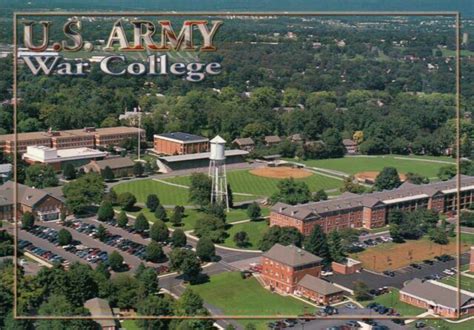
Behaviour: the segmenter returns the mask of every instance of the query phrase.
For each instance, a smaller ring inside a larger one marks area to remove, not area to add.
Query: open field
[[[448,330],[446,329],[453,330],[472,330],[474,327],[474,320],[471,320],[459,323],[453,323],[440,319],[432,319],[430,320],[424,320],[424,322],[427,326],[437,330]],[[415,329],[415,322],[411,324],[410,325],[409,329]]]
[[[228,181],[231,186],[234,193],[242,193],[251,194],[255,196],[269,196],[277,191],[277,185],[280,179],[268,178],[255,175],[246,170],[239,170],[235,171],[229,171],[227,174]],[[342,185],[342,181],[328,177],[316,174],[313,174],[303,179],[296,179],[297,181],[301,180],[307,183],[311,191],[316,191],[322,189],[331,189],[338,188]],[[166,179],[164,180],[174,183],[189,186],[189,176],[183,176]],[[234,195],[234,200],[238,196]]]
[[[121,324],[122,328],[123,328],[127,330],[140,330],[139,326],[137,325],[135,320],[124,320]]]
[[[251,221],[243,223],[232,225],[227,230],[228,236],[222,245],[234,248],[238,248],[233,240],[234,235],[238,232],[243,231],[247,233],[249,238],[249,245],[241,248],[254,249],[258,249],[258,243],[261,239],[269,227],[266,220],[261,220],[259,221]]]
[[[426,310],[422,309],[400,301],[399,298],[399,290],[392,287],[390,292],[376,297],[373,300],[361,302],[365,306],[372,302],[376,302],[388,308],[393,308],[402,316],[416,316],[422,313],[426,312]]]
[[[370,269],[376,271],[392,270],[404,267],[414,262],[419,262],[425,259],[431,259],[438,255],[445,254],[456,255],[456,243],[454,239],[447,245],[440,245],[432,242],[427,238],[423,238],[419,240],[410,240],[400,244],[394,243],[388,243],[380,244],[374,247],[370,247],[362,252],[351,254],[352,257],[362,262],[364,268]],[[470,247],[474,239],[474,235],[462,235],[461,240],[462,244],[461,249],[466,252]]]
[[[226,315],[294,315],[294,316],[315,311],[315,307],[291,297],[284,297],[266,290],[261,286],[255,278],[242,279],[239,272],[228,272],[211,276],[210,282],[197,285],[192,285],[191,288],[203,298],[208,303],[220,309]],[[266,324],[269,320],[255,320],[249,321],[243,320],[239,320],[240,324],[252,323],[256,325],[258,329],[267,329]]]
[[[185,188],[167,185],[163,183],[155,181],[151,179],[146,179],[144,180],[139,180],[121,183],[113,187],[114,191],[118,194],[125,192],[129,192],[136,196],[138,203],[145,203],[148,195],[155,194],[159,197],[161,204],[166,205],[185,205],[189,204],[188,199],[188,189]]]
[[[304,169],[283,166],[279,167],[267,167],[257,168],[249,171],[252,175],[260,176],[270,178],[282,179],[289,178],[299,179],[308,177],[312,175],[312,173]]]
[[[361,156],[319,160],[297,161],[311,167],[316,167],[343,172],[349,174],[353,174],[366,171],[380,171],[385,167],[391,166],[396,168],[401,173],[414,172],[431,178],[436,177],[439,168],[449,164],[433,162],[430,161],[435,161],[448,162],[454,164],[454,159],[447,157],[413,156],[405,156],[387,155],[385,156]],[[292,159],[287,159],[290,161],[295,161]]]

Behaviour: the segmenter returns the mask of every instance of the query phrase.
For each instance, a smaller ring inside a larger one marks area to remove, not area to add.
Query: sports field
[[[225,315],[289,315],[296,316],[308,312],[314,313],[315,307],[304,302],[291,297],[284,297],[275,293],[268,291],[261,286],[255,278],[242,279],[239,272],[227,272],[212,276],[209,282],[202,284],[191,286],[192,290],[199,294],[206,302],[218,308]],[[266,323],[271,320],[238,320],[241,324],[253,323],[259,329],[267,329]]]
[[[432,242],[427,238],[422,238],[418,240],[410,240],[400,244],[394,243],[386,243],[377,245],[377,246],[368,248],[362,252],[351,254],[352,258],[359,260],[363,263],[364,268],[380,272],[386,270],[393,270],[407,266],[411,263],[415,262],[419,262],[425,259],[432,259],[436,256],[444,254],[456,255],[456,244],[454,239],[447,245],[440,245]],[[466,252],[473,243],[474,235],[463,235],[461,239],[461,249]]]
[[[130,192],[137,198],[138,203],[145,203],[148,195],[155,194],[159,197],[161,205],[185,205],[189,204],[188,199],[188,189],[169,185],[150,179],[144,180],[136,180],[119,184],[113,187],[113,190],[118,194],[125,192]]]
[[[228,171],[227,176],[228,182],[231,186],[234,193],[243,193],[261,197],[266,196],[266,197],[271,195],[278,190],[277,185],[281,179],[264,177],[252,174],[246,170],[237,170],[235,171]],[[317,174],[313,174],[303,179],[294,179],[297,181],[301,180],[307,183],[311,191],[316,191],[322,189],[326,190],[338,188],[342,185],[342,181],[340,180]],[[164,180],[174,183],[189,186],[190,182],[190,176],[182,176],[166,179]],[[237,197],[235,194],[233,198]]]
[[[305,164],[310,167],[315,167],[342,172],[349,174],[353,174],[366,171],[380,171],[385,167],[393,167],[397,168],[398,172],[403,173],[412,172],[432,178],[436,177],[439,168],[450,164],[454,164],[454,159],[447,157],[413,156],[405,156],[388,155],[384,156],[360,156],[332,159],[297,161],[297,162]],[[294,161],[292,158],[287,160]]]

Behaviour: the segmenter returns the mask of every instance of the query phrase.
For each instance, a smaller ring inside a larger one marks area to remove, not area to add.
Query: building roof
[[[264,139],[266,143],[277,143],[281,142],[281,138],[278,136],[265,136],[265,138]]]
[[[33,207],[39,202],[48,196],[54,197],[45,191],[41,189],[37,189],[29,187],[25,185],[18,183],[17,189],[18,193],[18,203],[31,207]],[[14,199],[13,195],[14,193],[14,187],[15,183],[12,181],[7,181],[6,183],[0,186],[0,205],[11,205],[14,203]]]
[[[91,316],[95,318],[106,317],[112,317],[114,316],[107,300],[102,299],[98,298],[93,298],[86,301],[85,300],[84,307],[90,311]],[[115,327],[115,320],[111,319],[101,319],[94,320],[103,327]]]
[[[134,133],[138,133],[138,128],[136,127],[123,126],[120,126],[116,127],[111,127],[99,128],[95,129],[95,133],[96,135],[100,135],[105,134],[105,135],[112,134],[117,134]],[[146,133],[144,129],[140,129],[141,134],[142,134]]]
[[[297,283],[301,286],[305,288],[324,295],[329,295],[339,293],[344,291],[329,282],[314,276],[307,274]]]
[[[102,151],[85,147],[65,149],[56,149],[44,146],[28,146],[27,151],[22,157],[26,159],[43,163],[52,163],[86,159],[106,157],[109,153]]]
[[[203,152],[205,153],[201,153],[187,154],[182,155],[164,156],[158,158],[169,163],[174,162],[189,161],[196,160],[205,159],[210,157],[210,152]],[[236,149],[231,149],[233,150],[225,150],[225,157],[239,156],[243,156],[248,155],[248,151]]]
[[[450,308],[457,309],[457,292],[454,290],[447,287],[436,284],[430,281],[424,281],[415,277],[414,279],[408,282],[399,292],[410,295],[420,299],[428,301],[432,304],[439,305]],[[464,293],[461,293],[461,306],[465,305],[470,301],[474,299],[474,296],[470,296]]]
[[[263,256],[281,263],[294,267],[321,262],[323,258],[321,258],[293,245],[285,246],[277,243],[269,250],[263,254]]]
[[[292,217],[301,220],[310,220],[329,212],[366,207],[374,207],[388,205],[405,201],[427,198],[440,194],[452,193],[456,192],[456,176],[450,180],[419,185],[403,185],[396,189],[358,195],[358,194],[345,194],[333,199],[322,201],[296,205],[295,206],[283,203],[277,203],[272,207],[272,211]],[[474,189],[474,177],[461,175],[461,190]]]
[[[99,168],[101,170],[105,169],[108,165],[111,169],[119,169],[124,168],[133,167],[135,163],[131,158],[127,157],[111,157],[113,158],[108,158],[103,160],[93,161],[89,164],[87,165],[91,165],[95,163]]]
[[[232,142],[240,146],[251,146],[255,145],[255,144],[252,138],[249,137],[245,138],[237,138]]]
[[[223,138],[218,135],[216,136],[209,142],[217,144],[223,144],[227,142],[223,139]]]
[[[173,133],[169,133],[155,134],[154,137],[157,138],[173,141],[181,143],[189,143],[208,142],[209,140],[210,139],[204,137],[192,134],[180,132],[171,132]]]
[[[13,167],[12,164],[0,164],[0,174],[8,173],[12,172]]]
[[[350,139],[342,139],[344,140],[342,142],[344,146],[357,146],[357,144],[354,140]]]

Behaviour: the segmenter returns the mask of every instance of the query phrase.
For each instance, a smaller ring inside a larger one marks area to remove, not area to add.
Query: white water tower
[[[225,163],[225,145],[226,141],[219,136],[217,136],[210,141],[210,156],[209,175],[212,179],[211,199],[211,203],[220,203],[226,206],[227,211],[229,211],[229,206],[227,186],[226,172]]]

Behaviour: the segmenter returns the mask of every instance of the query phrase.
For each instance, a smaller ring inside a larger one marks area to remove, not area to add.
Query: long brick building
[[[116,146],[120,145],[125,140],[138,137],[138,129],[134,127],[119,126],[121,127],[98,128],[88,127],[81,129],[58,131],[19,133],[17,137],[18,141],[18,153],[22,154],[26,152],[28,146],[43,146],[57,149],[88,148],[107,147],[111,145]],[[15,138],[13,134],[0,135],[0,150],[7,154],[13,153],[14,149]],[[140,129],[142,140],[145,136],[145,131]]]
[[[270,215],[270,225],[287,226],[294,227],[305,235],[309,234],[315,225],[320,225],[326,233],[336,229],[351,228],[376,228],[386,225],[388,216],[391,210],[398,209],[405,211],[411,211],[421,208],[431,209],[441,213],[454,214],[456,207],[456,177],[451,180],[421,185],[416,185],[406,182],[396,189],[359,195],[350,193],[345,193],[335,199],[292,206],[284,203],[277,203],[272,207]],[[474,200],[474,177],[462,175],[461,180],[461,208],[467,208]]]
[[[182,155],[209,152],[209,139],[204,137],[187,133],[179,132],[174,132],[170,133],[156,134],[154,136],[154,148],[155,152],[159,154],[172,155]]]

